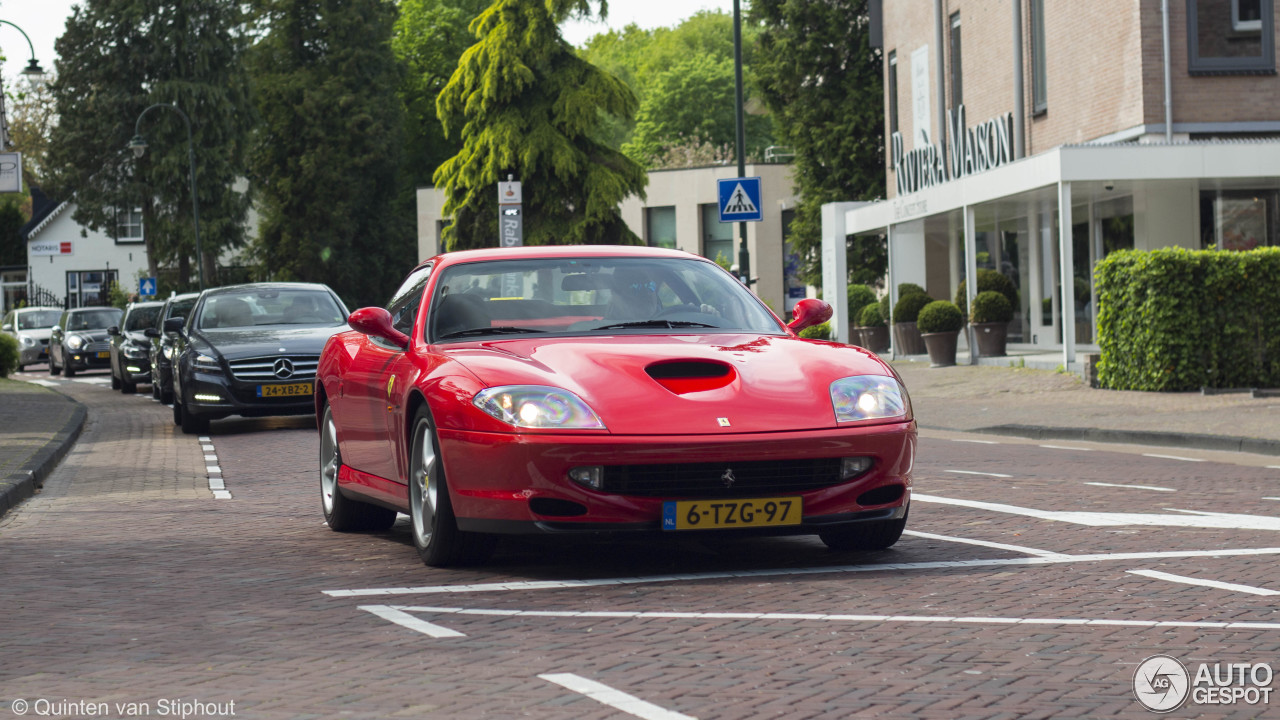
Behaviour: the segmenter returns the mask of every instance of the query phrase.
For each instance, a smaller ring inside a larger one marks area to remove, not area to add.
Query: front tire
[[[209,430],[209,419],[192,413],[184,404],[179,402],[175,398],[175,413],[179,418],[179,422],[182,432],[189,435],[196,434],[206,434]]]
[[[120,389],[123,394],[135,394],[137,390],[137,383],[127,380],[120,380]]]
[[[895,544],[900,538],[906,526],[908,511],[899,519],[866,522],[819,532],[819,537],[831,550],[842,551],[874,551],[887,549]]]
[[[341,450],[338,441],[336,427],[330,406],[326,402],[320,425],[320,444],[319,459],[323,514],[330,529],[339,532],[386,531],[395,523],[396,512],[388,509],[353,500],[343,495],[338,484],[338,475],[342,465]]]
[[[481,563],[488,559],[494,548],[495,540],[493,536],[458,531],[434,431],[427,408],[423,405],[414,416],[409,472],[409,496],[413,541],[423,562],[428,566],[439,567]]]
[[[73,378],[76,374],[76,370],[72,366],[71,361],[67,361],[67,364],[62,368],[62,372],[63,376],[67,378]]]
[[[122,387],[122,381],[116,374],[114,364],[111,368],[111,389],[116,390],[120,390]]]

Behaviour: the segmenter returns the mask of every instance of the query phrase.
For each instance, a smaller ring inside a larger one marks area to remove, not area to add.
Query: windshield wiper
[[[594,327],[592,330],[621,329],[655,327],[674,329],[675,328],[689,328],[693,327],[712,328],[716,328],[720,326],[691,321],[684,321],[661,319],[650,319],[652,320],[637,321],[618,323]]]
[[[468,336],[494,334],[512,334],[541,333],[546,332],[542,330],[524,327],[508,326],[499,326],[495,327],[477,327],[448,333],[439,337],[439,339],[445,339]]]

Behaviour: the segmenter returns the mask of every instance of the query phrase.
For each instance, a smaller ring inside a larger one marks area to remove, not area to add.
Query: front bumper
[[[21,364],[26,365],[47,362],[48,358],[48,351],[47,344],[39,344],[32,346],[22,345],[20,349],[20,360]]]
[[[246,382],[228,378],[224,375],[197,371],[193,373],[189,382],[184,381],[182,401],[187,411],[195,415],[210,419],[218,419],[236,415],[248,417],[258,417],[314,414],[314,380],[296,381],[290,384],[306,383],[312,386],[312,393],[282,397],[263,397],[259,394],[262,387],[282,384]]]
[[[706,463],[722,464],[727,468],[753,462],[777,462],[798,459],[864,456],[875,459],[871,469],[850,480],[802,491],[762,489],[755,497],[798,495],[803,499],[803,523],[797,526],[751,528],[751,534],[811,533],[833,525],[901,517],[910,501],[911,476],[917,435],[914,421],[862,427],[845,427],[829,430],[707,436],[649,436],[498,434],[442,429],[438,432],[441,455],[460,529],[481,532],[553,532],[658,531],[661,526],[663,501],[710,497],[703,492],[695,496],[648,496],[624,495],[590,489],[568,479],[568,471],[574,467]],[[885,496],[866,493],[884,487],[901,491],[888,493],[890,502],[860,504],[858,500]],[[577,506],[581,510],[566,516],[560,508]],[[726,491],[726,497],[743,497],[741,493]]]
[[[111,367],[110,351],[105,349],[98,350],[92,345],[79,351],[68,351],[65,356],[68,365],[77,370],[98,369],[107,369]]]
[[[119,360],[119,365],[126,380],[131,383],[136,384],[148,384],[152,382],[151,368],[149,361],[145,356],[140,358],[131,358],[127,356],[121,356]]]

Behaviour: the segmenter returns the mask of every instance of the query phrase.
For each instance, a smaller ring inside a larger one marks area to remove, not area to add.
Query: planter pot
[[[896,350],[899,354],[912,355],[919,355],[927,352],[916,322],[899,322],[894,324],[894,336],[896,343]]]
[[[956,357],[959,331],[952,331],[948,332],[926,333],[921,336],[929,354],[931,366],[935,368],[952,366],[956,365]]]
[[[984,357],[996,357],[1006,355],[1006,346],[1008,323],[998,323],[975,323],[971,325],[973,329],[979,356]]]
[[[873,352],[880,353],[888,351],[890,347],[890,334],[888,326],[859,327],[860,344],[865,348]]]

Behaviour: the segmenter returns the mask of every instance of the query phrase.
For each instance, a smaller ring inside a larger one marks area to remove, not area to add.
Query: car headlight
[[[908,413],[908,401],[906,393],[896,379],[886,376],[865,375],[842,378],[833,382],[830,387],[830,395],[837,421],[844,422],[901,417]]]
[[[136,345],[122,345],[122,351],[126,357],[138,359],[146,357],[147,353],[147,349]]]
[[[28,347],[32,347],[36,345],[36,341],[31,337],[27,336],[23,336],[21,339],[23,345]]]
[[[217,358],[202,354],[200,354],[195,357],[194,364],[195,369],[204,372],[220,372],[221,369],[219,364]]]
[[[79,350],[84,344],[84,338],[73,335],[68,337],[67,342],[68,347],[73,350]]]
[[[483,390],[474,397],[473,404],[484,412],[505,423],[522,428],[605,429],[604,424],[590,407],[572,392],[549,386],[522,385],[491,388]]]

